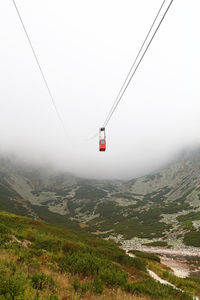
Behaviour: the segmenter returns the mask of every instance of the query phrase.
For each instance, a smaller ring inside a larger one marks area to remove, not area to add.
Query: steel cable
[[[138,52],[130,69],[123,83],[121,88],[118,93],[116,98],[112,106],[104,123],[103,127],[105,127],[105,125],[118,99],[131,73],[137,61],[137,60],[141,53],[148,38],[157,20],[164,5],[166,1],[167,0],[164,0],[161,5],[151,26],[140,48]]]
[[[46,78],[40,63],[35,51],[32,43],[26,28],[20,13],[15,1],[16,0],[12,0],[14,6],[16,10],[17,14],[19,18],[24,31],[27,38],[28,42],[30,46],[36,62],[38,66],[40,72],[43,80],[48,92],[54,108],[58,118],[60,122],[65,134],[67,138],[69,137],[63,121],[58,109],[52,93],[49,86]]]
[[[122,92],[121,93],[122,88],[120,91],[120,97],[116,100],[115,101],[104,123],[103,127],[106,127],[110,120],[118,105],[122,98],[130,83],[137,70],[143,59],[154,38],[164,19],[172,4],[174,0],[171,0],[161,19],[148,44],[140,59],[135,68],[134,71],[126,84],[124,84],[124,88]]]

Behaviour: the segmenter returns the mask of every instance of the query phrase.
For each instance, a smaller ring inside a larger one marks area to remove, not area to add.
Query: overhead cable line
[[[135,66],[139,56],[140,56],[141,53],[148,38],[155,24],[166,1],[167,0],[164,0],[161,5],[151,26],[140,48],[138,52],[130,69],[123,83],[121,88],[118,93],[116,98],[110,110],[104,123],[103,127],[105,127],[110,114],[111,114],[112,111],[126,83],[134,67]]]
[[[145,55],[153,40],[165,17],[171,6],[173,2],[173,0],[171,0],[161,19],[154,32],[142,55],[137,64],[133,72],[128,81],[127,80],[135,64],[135,61],[122,87],[119,92],[118,96],[115,101],[104,123],[103,127],[105,128],[109,122],[118,105],[122,98],[130,83],[137,70]],[[142,48],[138,56],[137,57],[139,56],[142,50]],[[148,37],[144,40],[146,41],[146,40]],[[162,5],[163,6],[164,2]],[[123,88],[123,92],[122,90]],[[120,98],[119,96],[120,94]],[[143,46],[142,47],[143,49]]]
[[[60,122],[66,136],[68,139],[68,135],[63,121],[58,109],[52,93],[49,86],[46,78],[40,63],[35,51],[32,43],[26,28],[20,13],[15,1],[16,0],[12,0],[14,6],[16,10],[17,14],[19,18],[24,31],[27,38],[28,42],[30,46],[36,62],[38,66],[40,72],[43,80],[48,92],[52,102],[54,108],[58,118]]]

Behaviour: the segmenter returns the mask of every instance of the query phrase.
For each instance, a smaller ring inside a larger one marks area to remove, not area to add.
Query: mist
[[[183,149],[200,147],[200,120],[199,116],[200,104],[200,88],[199,84],[200,72],[200,44],[198,39],[200,24],[199,14],[200,4],[198,0],[191,0],[189,6],[186,0],[174,2],[138,71],[106,128],[107,150],[103,153],[98,152],[98,137],[90,139],[101,127],[129,70],[162,1],[133,0],[122,0],[98,1],[90,0],[80,1],[26,0],[16,1],[55,99],[57,107],[64,123],[67,133],[64,132],[48,94],[14,8],[11,1],[2,0],[0,4],[0,86],[0,154],[5,155],[14,155],[24,161],[40,166],[48,165],[63,172],[69,172],[83,177],[105,179],[128,179],[147,174],[164,166],[174,160]]]

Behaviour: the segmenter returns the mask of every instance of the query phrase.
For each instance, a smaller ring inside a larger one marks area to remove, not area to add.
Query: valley
[[[152,174],[139,178],[127,181],[117,180],[93,180],[80,178],[68,173],[62,173],[46,168],[36,168],[6,159],[1,158],[0,171],[0,191],[1,197],[0,208],[12,212],[64,226],[68,226],[99,235],[104,238],[112,238],[121,243],[127,241],[142,244],[147,244],[151,242],[164,242],[167,247],[185,247],[189,246],[200,247],[200,153],[197,151],[177,161],[166,168]]]
[[[129,299],[129,293],[133,293],[137,297],[138,293],[146,299],[153,299],[161,293],[161,299],[189,299],[200,296],[199,274],[200,249],[200,151],[173,163],[163,170],[143,177],[127,181],[117,180],[96,180],[84,179],[68,173],[63,173],[47,168],[38,168],[5,158],[0,158],[0,214],[1,246],[3,255],[8,255],[6,249],[14,243],[13,254],[7,259],[15,261],[19,268],[18,261],[13,258],[18,254],[20,245],[35,245],[41,254],[31,250],[32,259],[38,260],[37,255],[41,258],[39,268],[37,263],[36,270],[49,270],[43,275],[52,273],[43,262],[43,256],[48,254],[48,258],[53,264],[57,263],[54,252],[55,240],[62,254],[58,254],[59,260],[66,259],[65,244],[70,252],[67,257],[66,266],[62,265],[53,274],[53,280],[63,272],[68,272],[74,263],[73,256],[80,261],[81,265],[88,243],[92,243],[91,251],[96,257],[86,257],[90,260],[96,260],[102,250],[101,256],[112,263],[116,261],[120,266],[120,271],[114,268],[113,272],[117,274],[122,270],[125,277],[134,278],[133,283],[123,279],[124,283],[114,283],[114,293],[110,299]],[[72,271],[73,279],[68,279],[71,292],[71,299],[92,297],[94,291],[97,287],[95,278],[83,278],[78,271]],[[62,283],[57,283],[59,287],[54,290],[61,296],[47,299],[62,299]],[[103,293],[103,287],[106,286],[105,293],[109,294],[110,283],[105,281],[99,294]],[[110,251],[105,248],[114,247],[113,251],[119,252],[119,257],[110,256]],[[129,261],[125,253],[129,254],[134,252],[134,266],[130,267],[133,261]],[[41,294],[45,298],[48,293],[45,289]],[[15,213],[23,217],[16,217],[9,213]],[[55,239],[54,232],[58,233],[60,237]],[[30,261],[23,258],[25,266]],[[169,286],[163,287],[163,282],[168,282]],[[28,278],[32,271],[23,275]],[[45,228],[49,231],[48,235],[44,232]],[[161,283],[155,283],[158,278]],[[70,240],[65,241],[67,235]],[[23,255],[27,255],[22,248]],[[80,277],[73,277],[76,273]],[[48,226],[44,221],[50,223]]]

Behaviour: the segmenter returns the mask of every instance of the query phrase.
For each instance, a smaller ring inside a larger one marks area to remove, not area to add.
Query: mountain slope
[[[190,292],[199,295],[200,291],[200,284],[194,280],[188,279],[186,284],[190,284],[189,295],[171,287],[163,285],[153,280],[149,275],[146,268],[155,266],[156,270],[163,273],[167,268],[160,264],[159,258],[152,254],[148,255],[144,253],[142,258],[134,257],[129,256],[113,242],[103,240],[88,234],[83,234],[58,227],[42,222],[0,211],[0,298],[8,300],[13,299],[33,300],[38,299],[43,300],[86,299],[90,300],[95,299],[112,299],[119,300],[123,299],[127,300],[132,299],[163,299],[192,299]],[[188,293],[187,285],[185,289]]]
[[[166,239],[169,245],[183,245],[183,242],[189,245],[200,246],[198,242],[200,222],[200,153],[196,151],[156,173],[128,181],[105,181],[82,179],[69,174],[56,173],[45,168],[39,169],[2,159],[0,166],[0,208],[30,216],[35,219],[39,219],[70,226],[74,228],[79,226],[85,230],[104,236],[123,237],[127,239],[138,237],[144,241]]]

